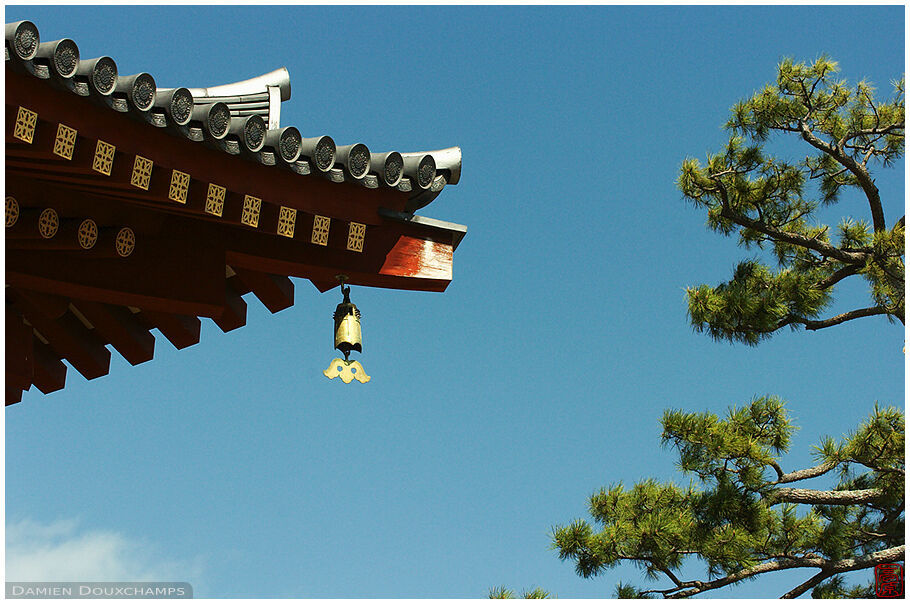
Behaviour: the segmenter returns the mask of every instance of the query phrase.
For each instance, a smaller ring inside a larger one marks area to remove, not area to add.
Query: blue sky
[[[766,393],[783,397],[800,427],[785,469],[811,464],[809,449],[823,434],[842,435],[868,414],[874,401],[904,405],[903,329],[878,316],[815,333],[783,333],[756,348],[717,343],[692,331],[685,312],[684,287],[725,280],[747,252],[703,227],[705,216],[684,201],[674,185],[682,159],[718,150],[730,106],[772,79],[782,56],[809,61],[826,52],[839,62],[848,81],[869,78],[885,96],[904,69],[904,7],[260,7],[5,7],[6,22],[30,18],[45,41],[71,36],[85,58],[110,54],[123,74],[148,71],[160,86],[206,86],[238,81],[286,65],[293,89],[280,118],[308,136],[328,134],[339,144],[363,142],[375,150],[417,151],[460,145],[464,158],[462,178],[420,213],[469,226],[455,257],[455,279],[443,295],[353,287],[352,298],[363,313],[364,352],[359,358],[373,379],[368,385],[327,380],[320,374],[332,357],[331,315],[341,296],[296,279],[296,305],[275,315],[250,298],[246,327],[227,334],[205,319],[200,344],[179,352],[159,336],[154,360],[134,368],[114,353],[109,376],[89,382],[70,369],[65,390],[46,396],[34,390],[6,412],[7,578],[51,568],[73,569],[73,580],[190,580],[202,597],[484,597],[491,586],[544,587],[562,597],[610,597],[617,581],[645,582],[631,566],[585,581],[549,549],[549,528],[586,515],[587,497],[602,485],[652,476],[682,482],[671,451],[660,449],[658,420],[665,408],[718,411]],[[904,213],[904,166],[876,173],[889,225]],[[713,593],[717,596],[777,597],[799,581],[796,572]],[[865,303],[865,287],[846,287],[831,314]],[[865,217],[863,202],[848,197],[830,216]]]

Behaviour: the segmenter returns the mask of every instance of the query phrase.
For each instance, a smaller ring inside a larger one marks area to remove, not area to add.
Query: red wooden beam
[[[6,385],[6,398],[5,405],[7,406],[21,402],[22,394],[22,389]]]
[[[203,241],[194,245],[178,240],[147,241],[138,236],[135,251],[127,258],[87,258],[79,252],[6,249],[6,282],[10,285],[72,298],[186,314],[212,316],[221,314],[224,304],[224,252],[203,246]]]
[[[143,327],[129,310],[121,306],[116,306],[83,300],[75,300],[72,305],[94,326],[96,331],[118,351],[133,366],[153,359],[155,338],[147,329]]]
[[[244,267],[278,274],[282,273],[311,280],[318,290],[323,292],[338,286],[337,275],[343,274],[348,277],[347,284],[404,290],[443,292],[450,284],[450,279],[416,278],[412,276],[381,275],[373,271],[364,272],[349,266],[328,266],[317,264],[310,265],[229,251],[225,254],[227,262],[234,267]]]
[[[24,323],[22,315],[10,304],[6,304],[5,337],[5,354],[6,388],[20,391],[29,389],[32,383],[33,375],[33,329]]]
[[[316,283],[330,282],[336,285],[335,275],[346,274],[351,284],[409,290],[444,291],[452,277],[452,242],[436,241],[440,236],[414,226],[390,222],[368,229],[363,252],[346,250],[348,224],[342,223],[331,226],[328,245],[322,246],[309,243],[308,239],[298,240],[296,234],[291,246],[281,237],[266,236],[261,233],[239,230],[224,241],[226,263],[232,267],[262,272],[310,279]],[[412,254],[417,255],[410,263],[407,257]]]
[[[67,366],[60,360],[60,356],[53,351],[49,346],[41,342],[36,338],[34,342],[34,384],[42,393],[47,394],[62,389],[65,385]]]
[[[110,354],[97,334],[88,330],[72,313],[68,312],[58,319],[51,318],[44,314],[33,301],[33,294],[26,290],[14,290],[13,294],[16,305],[26,319],[48,340],[48,344],[63,358],[67,359],[86,379],[93,379],[107,374],[109,370]]]
[[[147,188],[135,187],[131,181],[135,156],[126,156],[120,152],[116,153],[113,167],[110,175],[101,174],[93,169],[94,155],[83,147],[83,152],[76,153],[71,160],[60,163],[55,159],[47,159],[43,157],[21,158],[7,151],[6,172],[14,177],[57,184],[68,188],[72,186],[80,187],[87,191],[94,191],[157,206],[170,206],[176,203],[168,198],[169,188],[172,170],[162,167],[153,171]],[[204,207],[196,207],[196,214],[202,213]]]
[[[58,319],[64,315],[68,310],[69,302],[66,298],[34,291],[20,292],[19,293],[27,296],[28,302],[38,310],[42,314],[50,319]]]
[[[164,204],[156,204],[155,211],[142,211],[142,207],[134,208],[132,203],[125,203],[122,193],[116,197],[104,194],[104,189],[94,186],[85,191],[61,184],[55,184],[29,177],[7,170],[5,188],[6,194],[16,198],[21,208],[35,208],[39,210],[49,206],[55,208],[62,217],[88,217],[94,219],[100,225],[130,226],[139,234],[156,236],[165,217],[162,211],[168,211],[172,207]]]
[[[155,327],[178,349],[182,349],[200,342],[201,322],[197,317],[166,313],[143,309],[138,318],[149,327]]]
[[[222,312],[217,316],[211,317],[223,332],[227,332],[246,325],[247,305],[240,295],[229,288],[226,288],[225,297],[225,306]]]
[[[290,279],[284,276],[239,268],[234,268],[237,277],[272,313],[276,313],[294,305],[294,286]]]
[[[212,253],[225,249],[232,258],[243,258],[239,266],[258,272],[312,279],[322,291],[324,282],[335,286],[335,274],[348,274],[355,284],[413,290],[443,291],[451,277],[452,234],[385,219],[381,225],[367,227],[363,252],[347,251],[348,222],[332,220],[327,246],[313,245],[310,240],[313,219],[311,215],[298,213],[294,239],[278,236],[263,221],[269,217],[261,217],[260,228],[236,227],[221,223],[218,218],[209,216],[205,219],[170,212],[181,205],[143,207],[97,195],[44,185],[34,195],[19,193],[20,197],[45,202],[48,195],[55,195],[61,215],[72,215],[92,207],[92,218],[101,224],[119,221],[147,229],[138,242],[137,253],[150,237],[166,238],[176,246],[179,239],[188,247],[205,241],[205,251]],[[214,317],[215,309],[160,308],[158,309]],[[30,181],[19,178],[10,183],[18,192],[29,186]],[[151,308],[148,302],[115,300],[117,303]],[[222,286],[213,282],[209,301],[214,302]],[[90,298],[85,292],[73,292],[71,297]],[[193,259],[197,255],[188,250],[183,256]],[[233,265],[226,255],[222,259]],[[153,266],[148,274],[155,274]]]
[[[452,243],[446,243],[405,235],[401,235],[395,245],[386,255],[385,261],[379,272],[380,274],[425,279],[452,280],[453,248]]]

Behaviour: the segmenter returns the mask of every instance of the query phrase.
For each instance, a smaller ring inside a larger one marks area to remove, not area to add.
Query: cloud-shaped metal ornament
[[[323,372],[326,377],[330,379],[340,377],[345,384],[349,383],[355,379],[363,384],[370,381],[371,377],[367,375],[359,361],[336,358],[331,363],[327,369]]]

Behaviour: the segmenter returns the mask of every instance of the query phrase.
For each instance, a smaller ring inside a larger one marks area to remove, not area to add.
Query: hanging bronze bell
[[[346,384],[355,379],[363,383],[368,382],[371,378],[367,375],[358,361],[348,359],[351,351],[355,350],[362,353],[362,338],[360,318],[361,314],[359,310],[350,300],[350,287],[345,287],[342,280],[343,301],[336,308],[334,315],[334,326],[335,348],[344,353],[344,360],[334,359],[330,365],[323,373],[330,379],[340,377]]]
[[[355,350],[362,353],[362,336],[360,319],[361,315],[360,311],[350,300],[350,287],[345,288],[342,284],[343,301],[336,308],[334,315],[335,348],[342,352],[347,360],[351,351]]]

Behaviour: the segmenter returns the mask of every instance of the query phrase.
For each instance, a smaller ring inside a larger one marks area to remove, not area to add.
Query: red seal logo
[[[875,566],[875,593],[877,598],[904,598],[904,580],[903,565],[898,563],[885,563]]]

